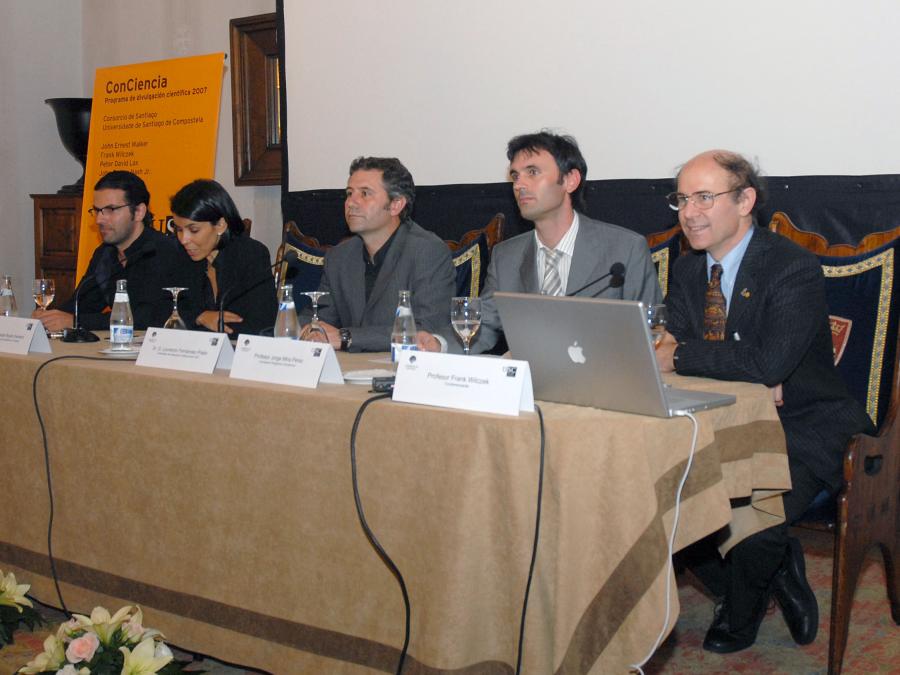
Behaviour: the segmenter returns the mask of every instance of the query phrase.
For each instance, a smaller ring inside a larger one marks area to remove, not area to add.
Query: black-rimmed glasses
[[[88,208],[88,213],[93,217],[100,215],[110,216],[116,211],[120,209],[132,205],[127,203],[122,205],[114,206],[94,207]]]

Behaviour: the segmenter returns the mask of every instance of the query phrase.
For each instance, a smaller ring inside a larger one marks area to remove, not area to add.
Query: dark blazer
[[[186,293],[185,306],[181,313],[190,328],[201,330],[206,328],[197,325],[195,321],[200,312],[206,310],[218,311],[218,302],[225,293],[224,309],[242,317],[243,321],[227,324],[237,333],[257,335],[263,330],[274,326],[277,309],[276,293],[268,249],[261,243],[244,234],[239,236],[230,236],[228,241],[220,250],[214,261],[219,297],[214,297],[207,273],[207,260],[197,261],[193,265],[194,278],[192,286]]]
[[[109,315],[103,311],[113,305],[117,279],[126,279],[135,330],[143,330],[151,326],[162,327],[172,310],[172,296],[162,288],[173,286],[189,287],[192,279],[192,262],[177,240],[145,226],[143,232],[125,251],[127,263],[124,267],[119,263],[117,247],[110,244],[102,244],[95,249],[82,283],[82,289],[79,295],[79,324],[89,330],[109,330]],[[59,306],[61,310],[72,313],[75,305],[74,296]]]
[[[675,262],[666,303],[669,311],[669,331],[682,343],[675,351],[675,367],[679,374],[761,383],[771,387],[782,382],[784,405],[777,409],[785,431],[790,456],[806,465],[819,478],[835,488],[840,484],[842,452],[850,435],[862,431],[873,431],[871,422],[860,404],[850,397],[833,364],[833,352],[822,270],[817,257],[781,236],[756,227],[738,271],[728,311],[725,342],[703,341],[703,312],[708,281],[705,253],[686,254]]]
[[[661,296],[657,273],[651,259],[646,239],[633,231],[579,214],[579,229],[575,240],[573,257],[566,286],[569,293],[608,273],[612,264],[618,262],[625,266],[625,284],[617,288],[608,287],[608,279],[579,292],[577,296],[633,300],[650,304],[660,302]],[[478,353],[490,350],[498,341],[502,328],[493,297],[494,291],[533,293],[539,293],[541,281],[536,270],[537,248],[532,230],[496,245],[492,251],[482,301],[482,324],[472,343],[473,352]],[[459,343],[451,331],[442,331],[452,351],[456,351]]]
[[[320,300],[319,319],[340,328],[349,328],[352,333],[352,351],[388,351],[400,290],[411,290],[414,316],[418,329],[432,332],[449,323],[450,302],[455,290],[455,274],[449,248],[437,235],[425,230],[409,219],[399,225],[367,302],[365,295],[365,268],[362,238],[355,236],[328,250],[319,290],[329,292]],[[307,322],[310,314],[307,309],[302,315]]]

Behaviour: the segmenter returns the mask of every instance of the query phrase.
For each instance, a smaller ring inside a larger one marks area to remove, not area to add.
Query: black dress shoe
[[[714,619],[704,639],[703,648],[707,651],[724,654],[740,651],[753,645],[756,639],[760,625],[765,615],[768,603],[768,596],[764,596],[760,601],[760,606],[755,616],[746,624],[737,628],[732,628],[730,624],[728,606],[724,602],[716,606]]]
[[[774,596],[781,608],[784,619],[795,642],[800,645],[812,644],[816,636],[818,627],[818,607],[816,598],[807,580],[805,572],[805,560],[800,542],[795,538],[790,538],[784,561],[773,579],[771,588]]]

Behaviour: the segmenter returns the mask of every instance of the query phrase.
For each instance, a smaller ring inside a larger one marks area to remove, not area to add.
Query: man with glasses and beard
[[[152,227],[153,217],[148,207],[150,196],[144,181],[129,171],[113,171],[103,176],[94,187],[93,206],[89,211],[95,219],[103,243],[95,249],[81,284],[78,303],[80,326],[89,330],[104,330],[109,328],[109,314],[103,311],[112,307],[118,279],[126,279],[135,330],[143,330],[150,326],[162,326],[172,311],[172,297],[163,287],[178,286],[188,288],[179,298],[179,305],[189,313],[193,304],[190,286],[191,261],[175,239],[167,237]],[[75,301],[74,296],[61,304],[59,309],[35,310],[31,317],[40,319],[47,330],[58,331],[73,327]]]

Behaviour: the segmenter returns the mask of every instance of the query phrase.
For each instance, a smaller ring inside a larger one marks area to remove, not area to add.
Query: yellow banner
[[[169,198],[182,186],[196,178],[213,178],[221,90],[224,68],[224,52],[207,55],[97,69],[95,77],[78,253],[77,277],[81,278],[86,270],[92,254],[101,241],[96,223],[87,210],[93,206],[93,186],[104,175],[115,170],[127,170],[139,175],[146,183],[151,196],[150,208],[156,229],[164,230],[169,208]]]

